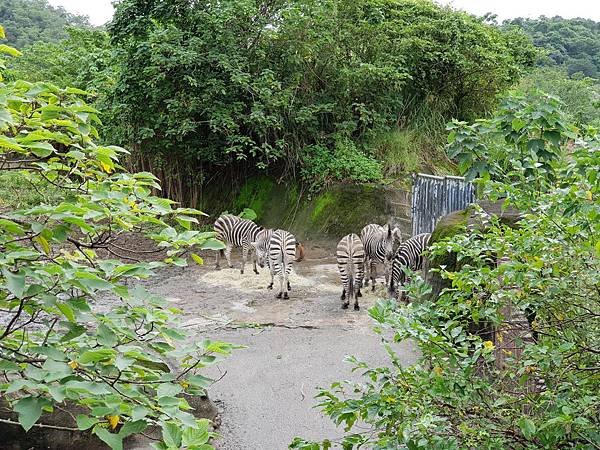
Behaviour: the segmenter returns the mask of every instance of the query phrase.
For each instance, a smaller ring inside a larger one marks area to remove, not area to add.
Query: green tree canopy
[[[522,29],[530,35],[535,45],[545,50],[547,54],[541,58],[540,65],[556,65],[564,67],[570,75],[580,72],[589,77],[598,77],[600,73],[600,23],[587,19],[578,18],[574,19],[565,19],[559,16],[550,18],[543,16],[537,19],[516,18],[503,24],[508,27],[517,27]]]
[[[161,166],[181,167],[175,178],[180,179],[188,173],[192,182],[209,168],[224,165],[280,169],[318,171],[311,165],[324,163],[326,173],[350,173],[330,165],[340,155],[369,153],[363,142],[370,135],[414,121],[418,115],[439,117],[439,125],[452,117],[469,118],[489,110],[495,104],[495,95],[516,80],[522,67],[533,63],[534,50],[523,33],[502,31],[469,15],[422,0],[233,1],[195,2],[124,0],[117,4],[116,15],[108,30],[119,53],[120,73],[115,90],[113,133],[126,145],[145,149],[137,154]],[[380,171],[368,170],[374,176]]]
[[[80,16],[69,13],[64,8],[51,6],[47,0],[0,0],[0,24],[4,25],[8,45],[21,49],[37,41],[50,42],[57,42],[67,37],[66,26],[90,26],[87,17]]]

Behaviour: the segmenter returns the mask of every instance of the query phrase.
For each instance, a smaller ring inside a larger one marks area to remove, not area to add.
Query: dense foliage
[[[23,79],[31,82],[46,81],[62,87],[70,86],[85,90],[104,97],[112,88],[116,76],[113,59],[113,53],[107,33],[103,31],[86,28],[71,28],[66,28],[67,38],[57,42],[37,42],[25,48],[23,55],[8,62],[8,68],[4,76],[9,80],[16,80]]]
[[[87,18],[69,13],[62,7],[52,7],[47,0],[0,0],[0,23],[5,27],[7,44],[20,49],[39,41],[48,42],[57,42],[67,38],[66,26],[89,26]]]
[[[600,444],[600,240],[600,142],[597,135],[578,135],[563,121],[557,101],[508,97],[496,117],[471,124],[456,122],[451,128],[449,152],[459,158],[463,169],[476,177],[485,198],[499,199],[523,212],[517,228],[507,227],[496,217],[483,214],[480,220],[435,245],[431,252],[441,256],[453,251],[459,263],[456,271],[442,266],[439,273],[452,284],[435,299],[430,299],[427,286],[416,277],[410,289],[415,302],[399,308],[394,302],[382,302],[370,310],[392,359],[389,366],[375,368],[351,359],[363,376],[361,383],[341,382],[319,392],[320,406],[338,424],[344,425],[346,434],[341,441],[343,448],[476,449],[598,448]],[[403,366],[394,352],[393,342],[411,338],[422,353],[416,365]],[[291,447],[312,450],[331,448],[332,442],[311,443],[298,438]]]
[[[586,76],[596,78],[600,77],[600,23],[592,20],[579,18],[573,19],[566,19],[559,17],[542,17],[535,19],[518,18],[503,23],[508,27],[518,27],[528,33],[532,38],[535,45],[544,49],[546,54],[540,59],[540,64],[550,66],[558,66],[566,70],[569,74],[582,73]]]
[[[319,186],[333,174],[349,180],[377,179],[382,171],[360,161],[373,158],[366,142],[374,134],[413,125],[440,137],[443,123],[452,117],[471,118],[486,112],[495,104],[495,95],[517,80],[521,68],[533,62],[533,49],[522,33],[504,32],[464,13],[442,8],[426,0],[345,0],[277,2],[252,0],[213,2],[189,2],[125,0],[119,3],[109,31],[121,65],[113,106],[115,117],[111,131],[125,145],[133,147],[140,167],[157,167],[169,187],[171,179],[184,180],[184,185],[202,181],[221,166],[270,169],[289,173],[297,170]],[[347,160],[363,174],[358,179],[352,167],[338,167]]]
[[[577,76],[569,77],[564,69],[552,67],[539,67],[526,75],[519,84],[519,88],[528,92],[539,90],[555,96],[561,99],[563,103],[562,107],[568,119],[578,126],[592,125],[600,129],[600,79]]]
[[[211,234],[190,230],[200,211],[174,208],[172,201],[151,195],[161,188],[152,173],[126,173],[118,162],[127,152],[120,147],[96,145],[98,112],[84,103],[85,92],[75,88],[60,88],[48,82],[0,82],[0,171],[19,171],[21,181],[34,191],[52,186],[59,192],[50,204],[46,198],[36,205],[0,213],[0,333],[0,394],[18,415],[18,421],[26,431],[36,425],[43,413],[79,406],[82,412],[75,417],[71,429],[88,430],[115,449],[121,449],[123,438],[157,425],[162,431],[162,441],[156,443],[158,449],[211,449],[208,420],[198,420],[189,412],[190,406],[183,394],[202,394],[211,381],[197,372],[231,350],[231,344],[193,339],[177,327],[177,310],[131,281],[149,277],[155,268],[170,264],[185,266],[188,256],[201,263],[201,257],[190,252],[192,247],[217,249],[224,248]],[[164,262],[142,262],[137,248],[130,248],[118,240],[128,233],[139,233],[153,239],[166,254]],[[4,53],[19,54],[6,45],[0,49]]]

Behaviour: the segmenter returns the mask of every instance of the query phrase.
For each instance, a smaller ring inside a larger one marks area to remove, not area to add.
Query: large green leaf
[[[25,276],[24,272],[20,271],[16,273],[10,271],[6,269],[1,269],[5,279],[6,288],[17,298],[21,298],[25,291],[26,286],[25,281]]]
[[[18,419],[25,431],[28,431],[35,424],[42,414],[42,408],[50,403],[47,400],[36,397],[26,397],[19,400],[14,404],[13,409],[19,414]]]

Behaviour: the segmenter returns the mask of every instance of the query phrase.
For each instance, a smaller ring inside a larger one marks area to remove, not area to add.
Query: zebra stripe
[[[274,231],[273,229],[264,229],[258,233],[255,241],[251,242],[251,244],[254,248],[256,253],[256,258],[258,263],[261,268],[265,266],[269,267],[269,248],[271,239],[273,235]]]
[[[214,230],[217,234],[217,238],[225,242],[226,246],[224,253],[230,268],[233,267],[231,263],[231,252],[233,247],[242,247],[242,252],[241,273],[244,274],[244,267],[248,252],[252,253],[252,259],[254,268],[254,272],[258,274],[256,266],[256,259],[251,242],[256,241],[258,234],[264,229],[252,221],[228,214],[219,217],[214,224]],[[219,262],[220,252],[217,252],[216,263],[216,268],[219,268]]]
[[[362,284],[364,273],[364,262],[365,254],[362,242],[357,234],[349,234],[342,238],[338,244],[336,251],[336,255],[337,263],[343,288],[341,297],[343,310],[347,308],[349,304],[350,298],[354,298],[354,309],[359,310],[358,299],[361,295],[360,288]]]
[[[392,263],[392,271],[389,289],[390,295],[395,295],[396,291],[395,285],[402,286],[406,281],[406,275],[403,269],[407,268],[414,271],[423,269],[424,258],[423,253],[428,246],[431,235],[430,233],[424,233],[415,236],[405,241],[398,247]]]
[[[372,290],[375,291],[375,280],[377,276],[376,267],[376,263],[384,263],[384,271],[386,286],[388,283],[391,263],[394,255],[394,246],[395,238],[400,237],[400,232],[398,228],[392,229],[390,225],[385,226],[381,226],[377,224],[369,224],[362,229],[361,234],[361,239],[364,247],[365,257],[365,262],[366,284],[371,280],[372,284]]]
[[[270,239],[269,252],[269,266],[271,273],[271,283],[273,283],[273,279],[276,274],[279,278],[280,286],[279,292],[275,298],[281,298],[288,299],[289,282],[288,278],[292,270],[292,265],[294,261],[296,253],[296,240],[293,234],[287,231],[278,229],[274,231]]]

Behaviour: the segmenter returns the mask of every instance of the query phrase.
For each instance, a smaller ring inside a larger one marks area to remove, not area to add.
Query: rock
[[[432,234],[430,243],[432,244],[459,233],[467,227],[471,227],[485,230],[489,225],[488,217],[495,216],[499,218],[501,223],[512,228],[518,227],[518,223],[522,216],[522,213],[513,208],[509,208],[503,209],[504,200],[495,202],[483,201],[477,204],[483,210],[485,214],[481,215],[474,206],[470,206],[463,210],[451,213],[441,218],[438,222]],[[456,254],[450,252],[445,255],[427,259],[425,266],[425,279],[432,287],[431,298],[437,298],[442,290],[451,286],[450,280],[443,280],[438,273],[431,272],[429,269],[444,266],[450,271],[455,271],[460,269],[457,259]],[[468,261],[463,260],[460,264],[464,264]]]

